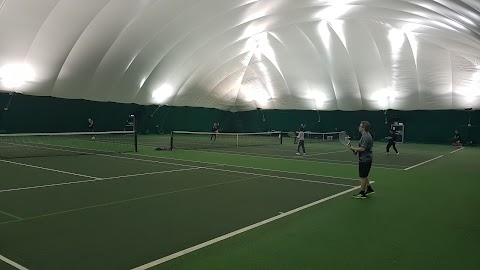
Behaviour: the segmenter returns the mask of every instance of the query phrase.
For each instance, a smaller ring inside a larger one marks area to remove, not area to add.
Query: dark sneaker
[[[367,192],[366,190],[365,195],[371,195],[375,193],[375,191],[371,188],[367,188]]]
[[[364,194],[366,193],[361,192],[360,193],[352,195],[352,198],[361,199],[365,199],[368,197]]]

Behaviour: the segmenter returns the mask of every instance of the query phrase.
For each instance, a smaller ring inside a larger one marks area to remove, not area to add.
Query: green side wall
[[[274,110],[268,111],[263,111],[263,117],[261,111],[253,111],[238,113],[236,129],[240,132],[276,130],[287,131],[297,130],[302,122],[307,125],[307,130],[320,132],[339,131],[345,130],[350,134],[354,136],[359,136],[357,129],[360,121],[365,120],[369,121],[372,125],[372,131],[377,139],[384,138],[387,134],[390,123],[397,120],[405,123],[406,142],[443,143],[449,142],[453,136],[454,129],[458,129],[466,141],[469,137],[472,141],[480,143],[480,131],[478,126],[480,123],[480,111],[474,111],[470,112],[454,110],[434,111],[397,111],[389,110],[386,115],[381,111],[323,111],[319,112],[313,111],[285,110],[286,111]],[[471,119],[472,127],[468,128],[467,126],[469,114]]]
[[[448,143],[452,137],[453,131],[458,128],[464,138],[480,143],[480,111],[471,112],[450,110],[438,111],[388,111],[386,115],[381,111],[328,111],[276,110],[239,112],[233,113],[215,109],[186,107],[171,107],[143,106],[135,104],[121,104],[117,103],[30,96],[17,94],[13,96],[7,110],[2,109],[9,103],[11,96],[6,93],[0,93],[0,132],[8,133],[31,132],[55,132],[86,131],[86,119],[92,117],[95,121],[95,127],[97,131],[113,130],[123,130],[130,114],[136,114],[138,131],[142,133],[168,133],[173,130],[209,131],[213,122],[219,122],[222,132],[253,132],[274,130],[281,131],[295,131],[301,123],[307,124],[307,130],[323,132],[344,130],[354,136],[359,136],[356,128],[361,120],[367,120],[371,122],[376,139],[380,139],[386,136],[389,124],[385,124],[385,119],[389,122],[397,120],[405,123],[406,142]],[[473,127],[467,128],[469,114]]]

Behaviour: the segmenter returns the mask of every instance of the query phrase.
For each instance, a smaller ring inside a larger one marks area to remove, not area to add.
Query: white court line
[[[43,149],[54,150],[59,151],[76,153],[83,154],[92,154],[88,152],[75,151],[57,148],[53,148],[49,147],[39,146],[40,143],[36,143],[36,145],[30,144],[26,144],[16,143],[11,145],[18,146],[24,146],[36,148]],[[55,146],[60,147],[65,147],[67,146],[56,145],[41,143],[41,145]],[[81,149],[84,150],[88,150],[86,149]],[[68,145],[67,147],[69,148]],[[75,148],[78,149],[80,148]]]
[[[48,149],[53,150],[57,150],[75,153],[86,154],[90,154],[90,155],[106,157],[130,160],[147,162],[154,163],[172,165],[174,165],[186,167],[197,167],[197,166],[167,162],[155,161],[143,159],[140,159],[128,157],[116,155],[112,155],[99,153],[95,153],[87,152],[72,150],[60,149],[48,147],[42,147],[38,146],[38,148]],[[65,146],[61,146],[61,147],[73,149],[83,150],[87,150],[89,149],[77,148],[79,147]],[[150,157],[145,155],[128,153],[123,153],[123,154],[127,154],[146,157]],[[46,145],[54,146],[56,145],[47,144],[43,144]],[[107,151],[101,151],[104,152],[109,152]],[[113,154],[114,152],[109,151]]]
[[[307,157],[310,156],[314,156],[323,155],[336,153],[347,152],[347,150],[337,150],[339,151],[324,152],[320,153],[312,154],[307,153]]]
[[[96,182],[116,179],[133,177],[145,175],[159,174],[186,171],[200,169],[220,171],[224,172],[242,174],[252,175],[260,177],[266,177],[296,181],[332,185],[338,186],[353,187],[353,185],[334,183],[321,181],[317,181],[305,179],[295,178],[279,176],[264,174],[260,174],[248,172],[229,170],[223,169],[219,169],[208,167],[193,167],[189,168],[181,169],[174,170],[144,173],[128,175],[100,178],[93,179],[91,180],[77,181],[62,183],[50,184],[35,186],[26,187],[0,190],[0,193],[12,192],[15,191],[35,189],[59,186],[79,184],[83,183]],[[340,179],[353,180],[357,179],[342,178]]]
[[[204,169],[204,167],[194,167],[196,168],[192,168],[173,170],[167,171],[153,172],[145,173],[130,175],[119,176],[103,178],[98,178],[90,180],[78,181],[69,182],[63,183],[50,184],[35,186],[26,187],[0,190],[0,193],[3,193],[24,190],[37,189],[42,188],[58,186],[70,185],[77,184],[93,182],[103,181],[121,178],[133,177],[138,176],[144,175],[159,174],[176,172],[192,170],[199,169]]]
[[[252,177],[236,180],[212,184],[177,190],[161,193],[154,194],[145,196],[132,198],[124,200],[116,201],[100,204],[73,209],[57,212],[36,216],[25,218],[21,220],[17,220],[2,222],[0,222],[0,225],[5,224],[24,221],[52,216],[81,211],[84,210],[102,207],[114,205],[124,203],[152,198],[157,197],[179,193],[189,191],[207,188],[217,186],[229,184],[246,181],[254,179],[259,177]]]
[[[351,187],[353,185],[348,185],[326,182],[316,181],[296,178],[284,177],[272,175],[265,174],[261,174],[239,171],[229,170],[225,169],[221,169],[210,167],[202,167],[203,169],[210,170],[222,171],[226,172],[244,174],[254,175],[268,177],[298,181],[313,182],[332,185],[335,185]],[[197,168],[196,166],[181,164],[167,162],[163,162],[155,160],[137,159],[133,158],[121,157],[119,156],[118,158],[124,158],[138,161],[142,161],[154,163],[168,164],[184,166],[192,167]],[[324,176],[325,177],[341,179],[352,180],[359,180],[357,179],[336,177]],[[100,154],[101,156],[105,156],[117,158],[117,157],[118,156],[113,156]],[[319,177],[321,176],[317,175],[315,176]],[[218,164],[221,165],[225,165],[223,164]],[[149,156],[145,156],[143,157],[147,157]]]
[[[44,170],[51,171],[59,173],[71,175],[78,176],[86,178],[94,179],[98,179],[99,178],[87,175],[80,174],[64,171],[38,166],[22,163],[21,163],[0,159],[0,162],[3,162],[17,165],[22,166],[34,168]]]
[[[237,148],[243,149],[250,148],[255,149],[259,149],[272,151],[281,152],[287,152],[292,153],[292,150],[282,149],[280,149],[272,148],[278,145],[258,145],[256,146],[240,146]],[[334,148],[330,146],[328,147],[323,146],[321,147],[314,147],[318,145],[312,144],[308,144],[308,149],[323,150],[337,150],[340,148],[336,147]],[[293,144],[292,142],[291,146],[295,147],[299,144]]]
[[[8,216],[12,218],[14,218],[18,220],[22,220],[23,219],[15,215],[5,212],[1,210],[0,209],[0,214],[2,214]]]
[[[332,178],[336,179],[349,180],[358,181],[358,178],[352,178],[335,176],[316,174],[305,173],[299,172],[294,172],[279,170],[274,169],[260,168],[245,166],[236,165],[220,163],[210,162],[191,160],[186,160],[174,158],[157,156],[154,156],[138,154],[126,153],[129,155],[141,156],[146,157],[158,159],[163,159],[179,161],[196,163],[214,165],[220,165],[232,167],[237,168],[254,169],[252,170],[268,171],[284,173],[291,174],[305,175],[319,177]]]
[[[297,181],[302,181],[309,182],[309,181],[326,184],[335,185],[346,186],[351,187],[352,185],[337,184],[335,183],[316,181],[302,179],[285,177],[271,175],[263,174],[259,174],[240,171],[228,170],[224,169],[220,169],[209,167],[202,167],[203,169],[210,170],[224,171],[225,172],[245,174],[255,175],[269,177],[283,179],[287,179]],[[155,160],[141,159],[131,158],[120,156],[114,156],[102,154],[98,155],[103,156],[115,158],[120,158],[133,160],[140,161],[155,163],[175,165],[191,167],[198,168],[197,166],[181,164],[174,163],[168,162],[164,162]],[[340,179],[353,180],[357,180],[359,179],[345,178],[335,177],[315,175],[315,176],[320,177],[324,177]],[[138,156],[149,157],[151,156],[138,155]],[[224,164],[218,164],[221,165],[226,165]]]
[[[83,154],[87,154],[96,156],[100,156],[114,158],[125,159],[129,160],[149,162],[161,164],[175,165],[179,166],[196,168],[197,166],[181,164],[174,163],[168,162],[153,161],[149,160],[132,158],[121,156],[117,156],[105,154],[86,152],[71,150],[61,149],[46,147],[37,146],[33,146],[33,147],[52,150],[58,150],[68,152]],[[31,165],[9,161],[4,160],[0,159],[0,161],[3,161],[9,163],[37,168],[47,170],[76,175],[94,179],[100,179],[97,177],[95,177],[84,175],[61,171],[42,167]],[[75,149],[81,149],[83,148],[78,148],[67,146],[61,146],[63,147]],[[52,145],[50,146],[54,146],[56,145]],[[50,144],[45,144],[48,145]]]
[[[103,154],[96,154],[96,156],[101,156],[113,158],[124,159],[138,161],[153,163],[164,164],[171,165],[175,165],[185,167],[192,167],[196,168],[198,166],[191,165],[181,164],[169,162],[165,162],[153,160],[143,159],[134,158],[122,156],[118,156]],[[148,157],[150,156],[140,155],[136,155],[139,156]]]
[[[277,220],[311,207],[327,201],[353,191],[359,188],[358,186],[347,190],[330,196],[311,203],[297,208],[268,219],[259,222],[254,224],[213,239],[205,242],[183,250],[151,262],[138,267],[131,269],[134,270],[144,270],[161,264],[184,255],[219,242],[240,234]]]
[[[0,256],[0,260],[14,267],[19,270],[28,270],[28,269],[17,263],[1,255]]]
[[[125,175],[109,177],[102,178],[101,180],[107,180],[116,179],[133,177],[149,175],[159,174],[175,172],[187,171],[194,170],[202,169],[206,169],[208,167],[195,167],[191,168],[181,169],[166,171],[151,172],[145,173],[133,174],[129,175]]]
[[[273,148],[276,147],[283,144],[268,144],[270,145],[264,145],[242,146],[238,146],[238,148],[243,149],[248,149],[248,148],[265,150],[279,152],[285,152],[292,153],[292,150]],[[308,144],[308,149],[323,150],[338,150],[339,148],[340,147],[324,146],[326,145],[321,146],[320,144]],[[149,147],[153,146],[156,147],[166,142],[160,142],[150,141],[148,142],[139,142],[138,145],[140,146]],[[201,146],[205,146],[205,144],[203,143],[189,143]],[[292,143],[291,146],[295,146],[299,144],[296,144]],[[167,143],[170,144],[170,142]]]
[[[52,213],[32,217],[24,218],[21,220],[8,221],[4,222],[0,222],[0,225],[10,223],[40,218],[50,216],[68,213],[89,209],[107,206],[122,203],[134,201],[156,197],[161,196],[168,195],[181,192],[188,191],[222,185],[239,182],[243,182],[249,180],[262,177],[272,177],[268,175],[255,175],[252,177],[236,180],[206,185],[189,188],[167,192],[139,197],[118,201],[111,202],[102,204],[73,209]],[[305,182],[310,182],[320,184],[326,184],[322,182],[306,180]],[[341,186],[352,187],[354,189],[358,188],[358,187],[346,185]],[[297,179],[291,178],[291,180],[301,181],[301,179]],[[372,184],[376,181],[371,181]],[[94,181],[93,179],[89,181]],[[328,184],[332,183],[327,183]]]
[[[43,149],[54,150],[73,153],[84,154],[98,156],[120,158],[139,161],[149,161],[147,160],[142,160],[138,159],[119,156],[116,156],[98,153],[88,152],[73,150],[62,149],[49,147],[41,146],[36,146],[32,145],[31,147],[33,147]],[[165,164],[182,166],[195,167],[195,166],[179,164],[172,163],[166,162],[162,162]],[[90,149],[77,148],[79,147],[63,146],[63,145],[59,147],[74,149],[84,150],[88,150]],[[55,146],[57,145],[51,144],[41,144],[44,145]],[[89,150],[92,151],[96,151],[94,150]],[[161,162],[156,162],[159,163],[163,163]],[[29,146],[31,145],[27,145],[25,146]],[[101,151],[104,152],[106,151]]]
[[[417,167],[432,161],[443,157],[443,155],[439,156],[438,156],[429,160],[423,162],[407,168],[403,170],[405,170],[406,171]]]
[[[139,161],[150,162],[162,164],[174,165],[186,167],[197,167],[197,166],[181,164],[174,163],[168,162],[153,161],[142,159],[130,158],[128,157],[111,155],[98,153],[87,152],[72,150],[60,149],[48,147],[32,146],[35,147],[45,149],[54,150],[58,150],[68,152],[98,156],[123,159]],[[67,146],[61,146],[61,147],[74,149],[85,150],[89,150],[75,147]],[[45,145],[55,146],[56,145],[44,144]]]
[[[91,154],[97,156],[102,156],[116,158],[126,159],[140,161],[149,162],[156,162],[151,160],[140,159],[130,158],[122,156],[116,156],[104,154],[75,151],[62,149],[61,151],[64,151],[78,153]],[[331,162],[323,161],[326,159],[314,160],[302,159],[301,162],[316,163],[320,163],[337,165],[358,166],[357,164],[349,163],[341,163],[346,161]],[[268,158],[281,160],[292,161],[299,161],[298,159],[286,158],[281,158],[274,156],[264,156],[254,155],[256,156],[242,154],[238,154],[226,151],[222,153],[233,155],[246,156],[264,158]],[[171,165],[183,166],[190,167],[196,167],[192,165],[181,164],[166,162],[157,162],[155,163],[161,163]],[[374,168],[378,168],[394,170],[404,170],[403,168],[385,167],[381,166],[373,165]],[[186,150],[189,151],[200,152],[221,153],[219,152],[212,151],[206,150],[207,151],[196,150]],[[140,156],[145,157],[153,157],[147,155],[127,153],[123,153],[123,154]],[[67,148],[85,150],[89,150],[81,148],[68,146],[61,146]],[[40,148],[59,150],[55,148],[39,147]],[[395,166],[396,165],[380,164],[379,165]],[[197,162],[195,161],[188,161],[191,162]],[[187,162],[187,160],[181,160]],[[44,145],[49,145],[48,143]],[[55,146],[54,144],[50,146]]]
[[[235,173],[254,175],[268,177],[283,179],[308,182],[313,182],[331,185],[344,186],[351,187],[352,185],[339,184],[335,183],[325,182],[294,178],[277,176],[262,174],[250,173],[246,172],[229,170],[204,167],[203,169],[222,171],[226,172]],[[97,156],[102,156],[114,158],[124,159],[138,161],[154,163],[181,166],[193,168],[203,168],[197,166],[182,164],[168,162],[164,162],[156,160],[140,159],[128,157],[120,156],[116,156],[104,154],[94,154]],[[89,181],[81,181],[65,183],[47,185],[32,187],[21,188],[2,191],[1,192],[14,191],[18,190],[36,188],[53,186],[57,186],[69,184],[75,184],[85,182],[96,182],[91,180]],[[326,177],[331,178],[353,180],[357,179],[325,176],[316,175],[314,176],[321,177]],[[85,176],[83,177],[88,177],[100,182],[104,178]],[[57,170],[50,169],[41,167],[38,167],[43,169],[57,171]],[[29,167],[34,165],[30,165],[22,164]],[[150,156],[139,155],[138,156],[148,157]],[[57,172],[62,172],[61,170]],[[68,174],[73,174],[72,172]]]
[[[254,173],[250,172],[236,171],[232,170],[220,169],[207,167],[204,169],[211,170],[222,171],[226,172],[242,174],[252,175],[264,177],[268,177],[273,178],[290,180],[294,181],[307,182],[323,184],[329,185],[342,186],[348,187],[352,187],[355,185],[349,185],[345,184],[335,183],[321,181],[317,181],[305,179],[287,177],[271,175]]]
[[[318,164],[319,163],[338,165],[355,166],[356,168],[359,164],[352,162],[348,161],[338,160],[330,160],[333,161],[338,161],[336,162],[331,162],[325,161],[326,159],[311,160],[307,159],[284,158],[281,158],[277,156],[271,155],[272,156],[264,155],[254,155],[242,154],[231,152],[226,151],[206,150],[184,150],[187,151],[203,153],[207,152],[208,153],[215,153],[220,154],[224,153],[226,154],[247,157],[251,157],[266,158],[279,160],[292,161],[298,161]],[[404,170],[404,168],[387,167],[379,166],[378,167],[375,163],[372,167],[390,170]],[[377,165],[385,165],[390,166],[403,167],[398,165],[381,164]],[[346,164],[345,162],[350,162]],[[308,158],[308,154],[306,157]]]
[[[186,151],[197,152],[220,153],[224,153],[226,154],[247,157],[252,157],[265,158],[281,160],[287,160],[291,161],[292,160],[299,161],[298,156],[294,155],[291,156],[295,158],[283,158],[283,156],[276,155],[260,154],[255,154],[244,152],[235,152],[227,151],[212,149],[213,150],[207,149],[201,150],[184,150]],[[358,166],[357,162],[351,161],[337,160],[331,159],[327,160],[334,161],[338,162],[332,162],[324,161],[328,159],[317,159],[315,160],[303,159],[300,161],[305,162],[322,163],[338,165]],[[399,170],[403,170],[403,168],[398,168],[378,166],[373,167],[388,169]],[[386,165],[388,166],[403,167],[399,165],[384,164],[380,163],[379,165]],[[305,158],[316,155],[311,155],[307,154]]]
[[[450,153],[450,154],[460,151],[464,149],[464,147],[462,147],[458,149],[451,152]]]

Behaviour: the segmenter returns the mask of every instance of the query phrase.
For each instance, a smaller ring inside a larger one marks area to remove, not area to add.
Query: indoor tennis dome
[[[0,270],[251,270],[426,270],[439,269],[480,270],[480,195],[480,0],[0,0]]]
[[[258,109],[331,110],[353,111],[358,110],[448,110],[480,107],[480,2],[476,0],[453,1],[449,0],[230,0],[143,0],[139,1],[117,0],[72,1],[68,0],[1,0],[0,5],[0,64],[1,90],[18,92],[27,95],[126,103],[213,108],[232,112]]]

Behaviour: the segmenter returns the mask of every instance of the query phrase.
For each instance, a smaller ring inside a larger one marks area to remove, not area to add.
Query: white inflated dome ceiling
[[[0,0],[0,90],[19,92],[30,95],[129,103],[203,107],[234,111],[261,109],[340,110],[374,110],[461,109],[480,106],[480,0],[189,0]]]

